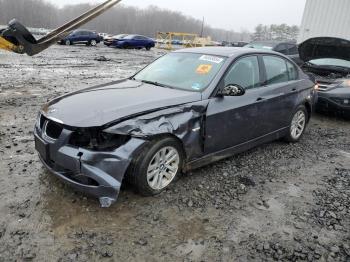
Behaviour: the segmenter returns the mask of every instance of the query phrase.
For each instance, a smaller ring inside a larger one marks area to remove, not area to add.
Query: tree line
[[[202,21],[175,11],[168,10],[153,6],[143,9],[119,4],[91,22],[83,27],[87,29],[113,34],[126,33],[132,34],[132,33],[145,35],[151,37],[155,37],[157,31],[168,32],[174,32],[195,33],[200,34],[202,26]],[[83,4],[69,5],[59,8],[52,4],[41,0],[0,0],[0,24],[7,24],[11,19],[15,18],[28,27],[45,28],[53,29],[74,18],[93,7],[93,5],[87,4]],[[205,25],[204,28],[204,36],[210,36],[217,41],[246,41],[250,39],[250,32],[238,32],[220,29]]]
[[[298,36],[299,32],[299,27],[297,26],[289,26],[286,24],[277,25],[275,24],[269,25],[265,25],[259,24],[255,29],[255,31],[252,36],[253,40],[259,41],[260,40],[275,40],[279,41],[288,40],[296,40]]]
[[[180,12],[163,9],[153,6],[143,9],[119,4],[99,17],[83,27],[87,29],[113,34],[127,33],[130,34],[141,34],[151,37],[155,37],[157,31],[168,32],[201,33],[202,25],[202,21],[185,15]],[[59,26],[85,12],[93,7],[93,5],[85,4],[68,5],[60,8],[43,0],[0,0],[0,24],[7,24],[11,19],[15,18],[28,27],[44,28],[53,29]],[[299,29],[297,26],[289,26],[285,24],[268,26],[259,24],[253,34],[247,31],[236,32],[232,30],[227,30],[214,28],[209,25],[204,25],[204,36],[211,36],[213,40],[220,41],[237,41],[262,40],[291,40],[296,39]]]

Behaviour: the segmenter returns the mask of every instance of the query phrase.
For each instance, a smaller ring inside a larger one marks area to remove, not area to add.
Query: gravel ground
[[[132,188],[126,187],[121,193],[117,203],[108,209],[100,209],[98,201],[75,192],[47,173],[40,163],[34,150],[32,129],[39,108],[46,100],[61,94],[96,84],[104,83],[128,76],[165,52],[159,50],[145,51],[108,49],[101,45],[95,48],[82,46],[66,47],[56,46],[33,58],[0,52],[0,198],[0,261],[239,261],[350,261],[350,122],[339,118],[315,115],[300,143],[290,144],[279,141],[265,145],[185,175],[167,191],[156,197],[144,198],[133,193]]]

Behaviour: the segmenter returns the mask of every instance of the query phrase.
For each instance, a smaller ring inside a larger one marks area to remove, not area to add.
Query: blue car
[[[112,46],[119,48],[135,48],[137,49],[146,48],[146,50],[150,50],[151,48],[155,47],[155,41],[152,39],[144,36],[138,35],[129,35],[121,39],[115,39],[112,44]]]
[[[96,33],[96,32],[85,30],[77,30],[75,31],[74,31],[69,35],[65,38],[60,41],[59,43],[63,45],[83,44],[85,44],[91,46],[95,46],[102,41],[101,36]]]

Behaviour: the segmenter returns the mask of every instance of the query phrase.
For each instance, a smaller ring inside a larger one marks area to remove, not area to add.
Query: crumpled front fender
[[[114,134],[127,135],[145,138],[151,138],[157,135],[164,135],[168,134],[176,136],[182,143],[188,160],[201,156],[203,153],[204,121],[208,102],[208,100],[187,104],[161,110],[151,113],[143,115],[124,121],[106,129],[105,132]]]

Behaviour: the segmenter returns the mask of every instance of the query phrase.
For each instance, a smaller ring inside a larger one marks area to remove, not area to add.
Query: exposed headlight
[[[68,143],[74,146],[83,148],[91,150],[102,151],[111,151],[125,144],[131,137],[123,135],[112,134],[102,131],[93,130],[87,129],[80,129],[73,132]]]

